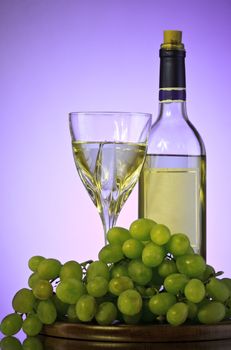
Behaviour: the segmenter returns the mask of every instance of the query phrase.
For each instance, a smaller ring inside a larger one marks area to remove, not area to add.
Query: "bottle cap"
[[[182,31],[174,30],[165,30],[164,33],[164,41],[161,45],[162,50],[163,49],[170,50],[184,50],[184,45],[182,42]]]

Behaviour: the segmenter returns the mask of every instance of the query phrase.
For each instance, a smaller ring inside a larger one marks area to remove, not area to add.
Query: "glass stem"
[[[101,209],[100,215],[102,222],[104,230],[104,235],[105,245],[108,244],[107,238],[106,237],[108,230],[113,227],[116,223],[118,216],[113,213],[110,213],[110,210],[107,202],[104,202]]]

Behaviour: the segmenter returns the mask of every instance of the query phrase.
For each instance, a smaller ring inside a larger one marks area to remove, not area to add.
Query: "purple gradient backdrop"
[[[208,261],[231,276],[230,258],[230,201],[231,195],[230,174],[231,170],[230,157],[231,142],[230,131],[231,122],[230,95],[231,67],[230,63],[231,47],[230,43],[231,33],[231,2],[227,0],[212,1],[158,0],[82,0],[1,0],[0,5],[0,84],[1,94],[0,121],[1,191],[0,232],[1,236],[0,275],[1,286],[0,318],[11,310],[11,300],[15,291],[26,286],[28,276],[27,261],[34,253],[59,258],[64,262],[69,259],[83,260],[96,257],[98,251],[103,244],[103,234],[100,219],[77,175],[72,157],[67,118],[68,112],[78,110],[118,110],[151,112],[156,118],[158,106],[158,83],[159,63],[158,52],[164,29],[183,29],[183,38],[187,51],[187,69],[188,111],[190,119],[202,135],[206,145],[208,160]],[[135,190],[122,211],[118,224],[126,226],[137,217],[137,190]]]

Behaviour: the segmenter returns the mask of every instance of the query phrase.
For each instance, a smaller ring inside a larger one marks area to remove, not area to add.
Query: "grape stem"
[[[81,263],[80,265],[84,267],[87,265],[92,263],[94,261],[92,260],[88,260],[86,261]]]
[[[221,275],[225,273],[223,271],[219,271],[215,273],[215,275],[216,277]]]
[[[89,265],[94,261],[92,260],[88,260],[84,262],[83,262],[80,264],[83,270],[84,278],[83,276],[83,281],[86,282],[86,275],[87,269],[87,265]]]
[[[204,281],[204,284],[210,283],[209,282],[212,277],[216,277],[220,276],[225,272],[221,271],[218,271],[218,272],[214,274],[212,272],[207,279],[207,280]]]

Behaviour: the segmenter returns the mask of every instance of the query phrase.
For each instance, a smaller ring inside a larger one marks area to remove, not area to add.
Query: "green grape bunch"
[[[216,272],[212,266],[208,265],[202,256],[195,253],[186,234],[182,233],[171,233],[168,227],[161,223],[159,224],[149,219],[142,218],[132,222],[129,229],[118,227],[111,228],[107,234],[107,244],[98,252],[98,260],[94,261],[90,260],[82,263],[72,260],[68,261],[63,264],[55,258],[46,258],[39,255],[30,258],[28,264],[31,273],[28,278],[28,286],[19,290],[13,297],[12,302],[13,312],[4,317],[0,325],[0,330],[4,337],[0,344],[1,349],[6,350],[13,346],[19,349],[42,349],[42,345],[38,337],[44,326],[54,324],[55,322],[94,323],[100,326],[127,324],[154,324],[167,323],[175,327],[186,323],[191,324],[215,324],[227,319],[231,318],[231,278],[220,278],[221,272]],[[21,346],[15,335],[22,329],[27,337]]]

